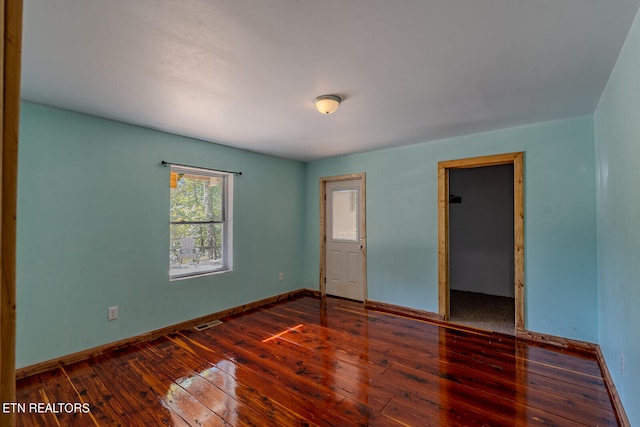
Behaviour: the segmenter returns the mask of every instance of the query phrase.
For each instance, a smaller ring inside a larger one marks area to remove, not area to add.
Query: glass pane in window
[[[171,188],[171,194],[170,219],[172,222],[181,221],[220,221],[224,220],[223,215],[224,177],[217,177],[203,176],[186,173],[178,173],[178,178],[175,188]]]
[[[223,254],[223,224],[171,224],[170,229],[170,277],[176,277],[210,272],[224,269]]]
[[[332,212],[332,239],[337,240],[358,241],[358,191],[355,189],[347,189],[345,190],[335,190],[331,192]]]

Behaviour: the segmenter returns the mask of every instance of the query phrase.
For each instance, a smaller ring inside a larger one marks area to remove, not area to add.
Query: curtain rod
[[[236,175],[241,175],[244,174],[240,171],[232,171],[222,170],[218,169],[204,168],[197,166],[188,165],[182,164],[177,163],[167,162],[163,160],[161,163],[165,168],[168,165],[181,166],[183,167],[196,168],[219,172],[230,173]]]

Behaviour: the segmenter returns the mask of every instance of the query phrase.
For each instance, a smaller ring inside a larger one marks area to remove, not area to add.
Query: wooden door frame
[[[15,375],[16,295],[16,220],[19,115],[20,105],[20,82],[22,35],[22,0],[0,0],[0,23],[2,27],[3,41],[0,45],[0,57],[2,61],[1,73],[2,95],[0,103],[2,143],[0,150],[1,209],[0,230],[0,330],[1,339],[0,366],[0,402],[16,402]],[[0,413],[0,425],[11,426],[15,425],[15,413]]]
[[[361,182],[361,191],[359,203],[359,214],[360,222],[363,232],[362,247],[362,265],[363,297],[365,302],[367,297],[367,270],[366,266],[367,262],[367,244],[366,213],[366,172],[327,177],[320,177],[319,203],[320,207],[320,269],[319,273],[320,287],[320,293],[322,297],[326,297],[326,257],[325,253],[326,249],[326,187],[329,182],[335,182],[359,179]]]
[[[513,164],[514,191],[513,195],[514,205],[514,266],[515,324],[516,334],[525,330],[524,317],[524,195],[523,191],[524,157],[524,152],[509,153],[438,162],[438,276],[439,280],[438,303],[439,314],[447,321],[450,315],[450,303],[449,299],[450,283],[449,220],[449,171],[453,169],[471,168],[509,164]]]

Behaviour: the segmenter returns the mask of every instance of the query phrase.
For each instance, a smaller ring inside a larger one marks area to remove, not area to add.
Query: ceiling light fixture
[[[338,108],[342,100],[339,96],[333,95],[322,95],[315,98],[314,101],[316,107],[319,112],[323,114],[331,114],[335,112]]]

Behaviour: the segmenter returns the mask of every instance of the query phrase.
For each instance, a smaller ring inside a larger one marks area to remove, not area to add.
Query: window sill
[[[189,279],[198,278],[208,276],[218,275],[230,272],[234,270],[228,269],[224,269],[222,270],[218,270],[207,272],[184,275],[179,276],[169,277],[169,282],[181,281]]]

